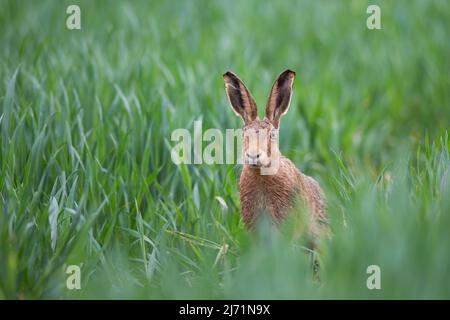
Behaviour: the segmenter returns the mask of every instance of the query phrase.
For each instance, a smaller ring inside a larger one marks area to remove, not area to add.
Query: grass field
[[[86,1],[0,1],[0,299],[77,298],[212,298],[305,298],[398,299],[450,298],[450,149],[448,132],[450,128],[450,1],[140,1],[126,2]],[[194,120],[203,120],[203,128],[241,128],[241,120],[233,114],[226,99],[222,74],[231,69],[245,81],[259,105],[261,117],[272,82],[287,67],[297,72],[291,108],[281,121],[280,148],[303,172],[318,179],[327,195],[332,239],[323,239],[315,255],[321,263],[318,277],[313,275],[310,255],[301,240],[291,241],[292,226],[289,220],[277,234],[262,226],[255,234],[248,234],[240,218],[238,185],[240,165],[175,165],[170,158],[172,131],[179,127],[193,131]],[[374,3],[381,7],[382,30],[367,30],[367,6]],[[66,29],[66,7],[77,3],[81,9],[81,30]],[[66,289],[66,267],[75,264],[81,267],[81,290]],[[381,290],[369,290],[366,285],[369,265],[381,267]]]

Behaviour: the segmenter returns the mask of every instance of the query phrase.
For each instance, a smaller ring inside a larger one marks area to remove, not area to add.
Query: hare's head
[[[290,70],[286,70],[276,79],[270,92],[266,108],[266,113],[264,119],[259,119],[257,112],[257,106],[252,96],[241,80],[233,72],[227,72],[223,75],[225,82],[227,95],[231,106],[234,112],[244,120],[243,135],[244,133],[243,151],[244,163],[256,168],[265,167],[269,167],[274,156],[279,156],[278,141],[278,130],[281,116],[287,112],[291,100],[293,81],[296,73]]]

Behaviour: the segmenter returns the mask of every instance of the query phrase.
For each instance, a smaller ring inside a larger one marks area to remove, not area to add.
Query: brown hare
[[[262,212],[267,212],[275,224],[279,225],[293,207],[297,199],[303,200],[309,214],[309,235],[312,239],[311,247],[315,247],[315,241],[323,230],[323,223],[326,219],[324,195],[318,183],[312,178],[300,172],[290,160],[281,155],[278,146],[278,130],[281,116],[285,114],[288,110],[290,103],[295,72],[286,69],[276,80],[271,90],[266,108],[266,114],[264,119],[259,119],[256,104],[249,91],[238,77],[233,72],[227,72],[223,75],[226,87],[226,91],[231,107],[237,115],[241,116],[244,121],[244,129],[243,154],[244,166],[239,181],[240,198],[243,220],[248,229],[252,229]]]

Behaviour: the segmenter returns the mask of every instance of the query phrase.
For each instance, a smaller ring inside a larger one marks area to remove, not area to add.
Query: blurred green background
[[[258,298],[291,299],[306,298],[397,299],[450,298],[450,283],[446,277],[450,267],[450,164],[448,134],[450,123],[450,1],[435,1],[53,1],[0,1],[0,146],[0,299],[74,298],[206,298]],[[254,234],[247,234],[240,219],[238,180],[241,168],[237,165],[174,165],[170,157],[172,131],[180,127],[192,132],[194,120],[203,120],[203,128],[238,128],[243,125],[227,105],[222,75],[227,69],[237,73],[253,93],[262,114],[273,79],[287,67],[297,72],[291,108],[280,124],[280,149],[305,173],[319,180],[327,196],[333,238],[323,240],[314,255],[320,262],[319,274],[313,275],[310,255],[301,240],[291,241],[292,225],[289,220],[278,234],[263,227]],[[81,290],[67,290],[65,272],[68,265],[81,266]],[[66,29],[66,8],[73,3],[81,7],[81,30]],[[382,30],[367,30],[367,5],[380,5]],[[381,269],[381,290],[367,290],[367,266],[378,265]]]

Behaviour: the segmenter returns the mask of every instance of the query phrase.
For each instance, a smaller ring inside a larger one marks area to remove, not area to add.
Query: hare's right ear
[[[225,81],[227,95],[231,106],[234,112],[239,115],[243,118],[245,125],[251,122],[257,118],[257,109],[256,104],[253,98],[248,90],[240,79],[232,72],[229,71],[222,75]]]

